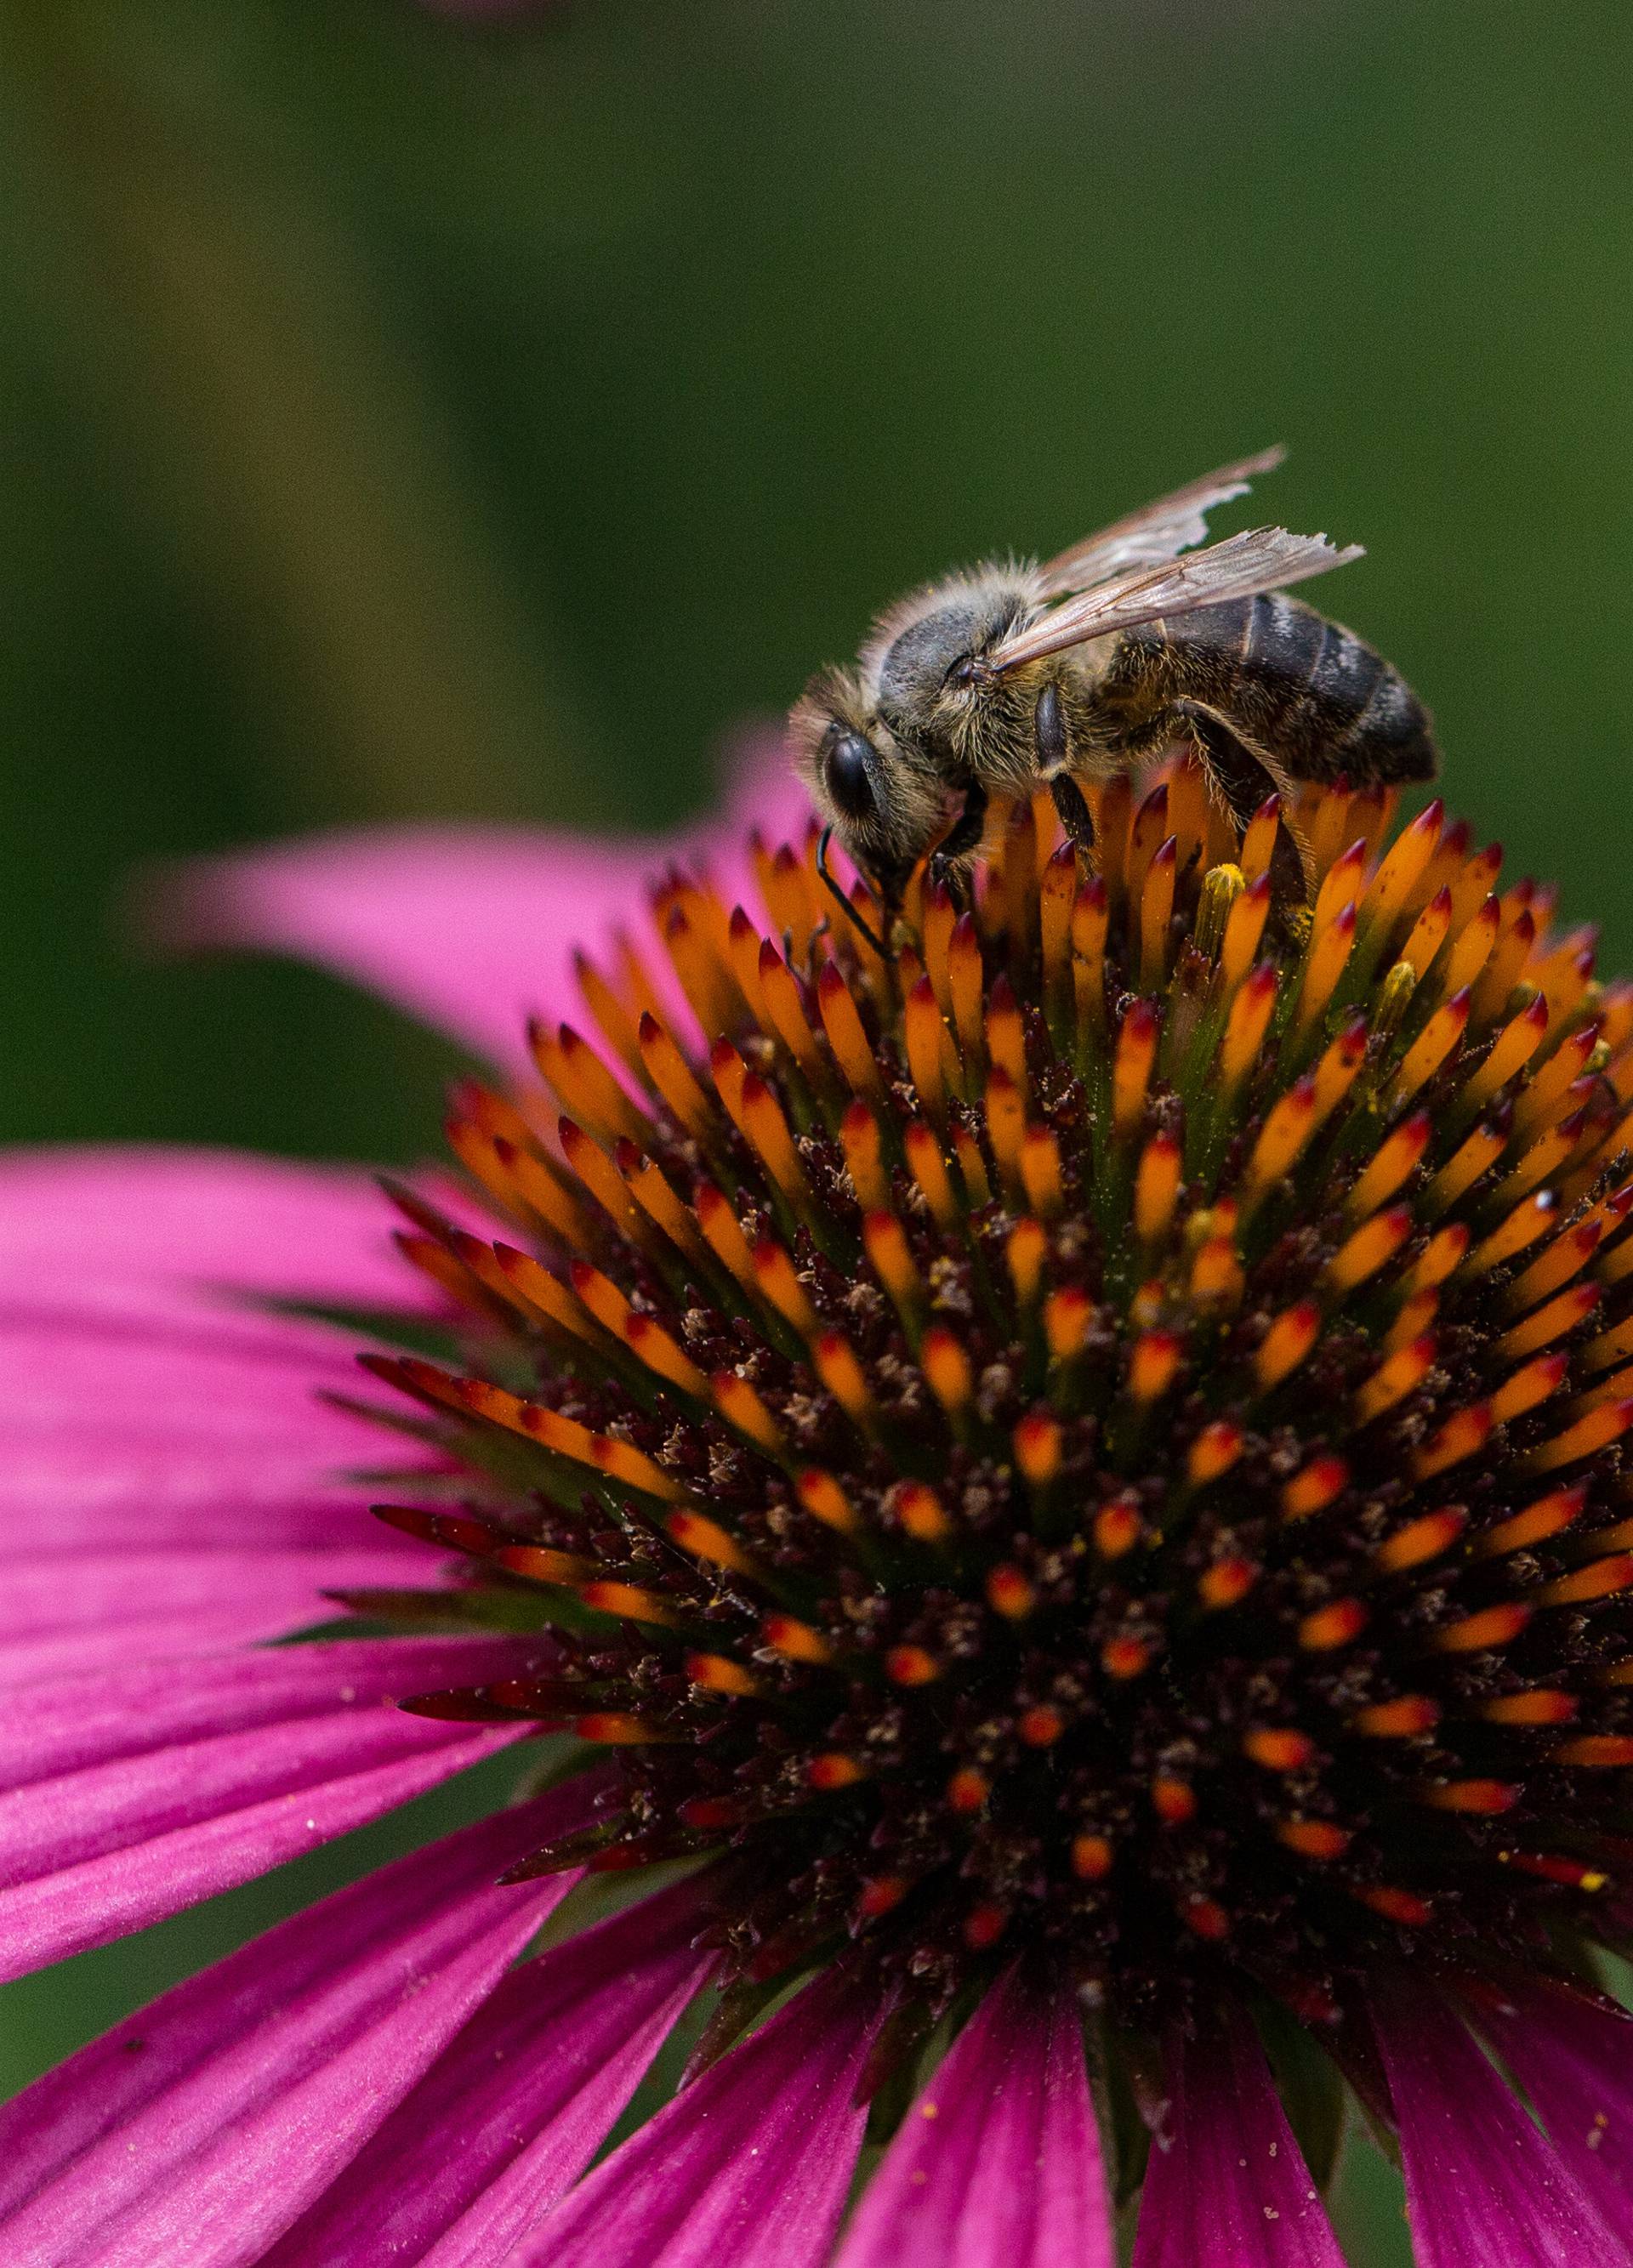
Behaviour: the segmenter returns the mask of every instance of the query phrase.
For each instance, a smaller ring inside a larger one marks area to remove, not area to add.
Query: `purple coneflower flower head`
[[[0,2255],[27,2263],[542,2264],[556,2268],[1110,2268],[1123,2214],[1138,2268],[1337,2268],[1322,2197],[1349,2101],[1399,2156],[1422,2268],[1550,2268],[1633,2261],[1633,2032],[1592,1964],[1629,1940],[1633,1518],[1620,1446],[1633,1421],[1633,990],[1596,982],[1590,943],[1434,806],[1400,833],[1385,796],[1315,788],[1234,837],[1185,762],[1135,804],[1125,781],[1099,792],[1092,878],[1030,802],[1000,822],[971,908],[916,883],[888,961],[823,901],[805,813],[761,778],[725,825],[659,852],[474,835],[357,838],[226,860],[190,886],[191,928],[308,953],[379,985],[505,1067],[456,1096],[449,1167],[382,1195],[361,1176],[217,1156],[99,1153],[20,1157],[0,1175],[11,1561],[0,1609],[0,1959],[11,1975],[157,1920],[508,1749],[521,1786],[511,1808],[334,1896],[161,1999],[0,2112]],[[1272,903],[1277,830],[1296,823],[1310,853],[1312,903]],[[678,2029],[685,2083],[632,2124],[631,2098]],[[350,1612],[358,1634],[277,1645]]]

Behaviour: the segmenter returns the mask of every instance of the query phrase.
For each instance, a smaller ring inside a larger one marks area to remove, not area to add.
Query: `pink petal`
[[[115,1658],[125,1663],[219,1649],[228,1645],[277,1636],[332,1618],[336,1611],[328,1592],[394,1584],[403,1580],[407,1557],[419,1577],[428,1566],[422,1555],[405,1554],[390,1530],[358,1548],[259,1549],[90,1550],[29,1557],[7,1566],[0,1587],[0,1688],[102,1667],[116,1642]]]
[[[1476,2018],[1530,2098],[1561,2156],[1614,2226],[1633,2228],[1633,2018],[1592,2005],[1570,1989],[1541,1983],[1519,1985],[1499,1996],[1481,1992]]]
[[[867,2117],[852,2096],[881,2017],[876,2003],[842,1971],[831,1970],[631,2137],[511,2254],[506,2268],[813,2268],[825,2258],[846,2200]]]
[[[838,2268],[1111,2268],[1116,2258],[1077,2011],[1066,1993],[1039,1994],[1012,1971],[986,1998],[905,2121],[864,2194],[839,2255]]]
[[[697,1887],[691,1882],[651,1899],[515,1970],[329,2191],[267,2259],[263,2268],[311,2268],[327,2262],[368,2268],[490,2268],[571,2186],[611,2128],[661,2042],[709,1972],[714,1957],[691,1945],[701,1925]]]
[[[1217,2029],[1188,2039],[1176,2029],[1167,2046],[1171,2139],[1154,2144],[1137,2228],[1133,2268],[1344,2268],[1341,2256],[1272,2080],[1264,2054],[1248,2019],[1235,2011]]]
[[[184,943],[249,945],[313,960],[373,989],[495,1062],[519,1064],[528,1015],[579,1016],[581,1005],[571,956],[576,945],[598,955],[619,927],[649,936],[647,886],[671,861],[707,865],[729,902],[757,903],[745,841],[750,826],[777,842],[804,827],[810,811],[777,735],[754,734],[745,746],[725,813],[674,837],[610,838],[476,828],[405,828],[312,837],[203,863],[187,871],[173,894],[168,925]]]
[[[192,1293],[224,1287],[238,1299],[249,1293],[340,1306],[425,1307],[431,1295],[390,1244],[395,1216],[373,1178],[365,1172],[203,1150],[129,1148],[13,1151],[0,1160],[0,1309],[18,1300],[29,1310],[93,1305],[108,1288],[169,1286]]]
[[[416,1638],[356,1641],[237,1653],[115,1670],[15,1693],[0,1725],[0,1976],[14,1976],[154,1921],[378,1815],[519,1737],[528,1727],[458,1725],[403,1713],[395,1703],[415,1692],[517,1674],[536,1652],[511,1640]]]
[[[389,1247],[390,1208],[365,1175],[212,1153],[68,1151],[16,1154],[0,1163],[0,1558],[11,1561],[171,1547],[292,1550],[338,1543],[374,1556],[401,1550],[362,1515],[358,1491],[336,1477],[347,1467],[432,1463],[432,1454],[317,1399],[320,1388],[354,1395],[359,1385],[351,1336],[313,1321],[255,1311],[246,1297],[297,1297],[339,1304],[432,1307],[435,1298]],[[305,1602],[291,1602],[291,1619],[260,1627],[291,1630],[313,1618]],[[238,1623],[200,1618],[203,1643]],[[174,1652],[179,1634],[174,1616],[153,1643]]]
[[[1615,2235],[1570,2167],[1535,2125],[1462,2025],[1432,1993],[1402,1982],[1379,1993],[1371,2010],[1393,2101],[1401,2144],[1408,2216],[1420,2268],[1619,2268],[1631,2257],[1625,2241]]]
[[[491,1819],[343,1890],[160,1999],[0,2109],[0,2257],[42,2268],[232,2268],[257,2260],[346,2165],[474,2014],[574,1876],[500,1889],[494,1876],[542,1841],[573,1829],[589,1817],[590,1784],[581,1782]]]

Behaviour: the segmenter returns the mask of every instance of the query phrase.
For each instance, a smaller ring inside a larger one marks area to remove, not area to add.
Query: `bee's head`
[[[912,866],[934,840],[942,822],[945,798],[938,779],[906,749],[868,704],[860,681],[846,672],[826,671],[813,678],[790,717],[797,763],[823,818],[831,828],[852,861],[889,900],[896,898]]]

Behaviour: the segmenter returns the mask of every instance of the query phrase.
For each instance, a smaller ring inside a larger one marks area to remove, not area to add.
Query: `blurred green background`
[[[1402,666],[1438,712],[1454,800],[1524,870],[1559,876],[1569,916],[1602,920],[1609,965],[1630,964],[1628,648],[1633,18],[1610,0],[578,0],[484,26],[395,0],[9,0],[2,9],[0,719],[6,1137],[210,1138],[309,1153],[403,1157],[432,1143],[449,1052],[317,976],[268,966],[146,964],[121,930],[120,892],[141,861],[315,825],[453,814],[650,828],[696,806],[723,732],[785,705],[815,662],[849,654],[872,608],[923,575],[990,548],[1051,549],[1165,486],[1275,438],[1294,446],[1266,509],[1371,547],[1330,601]],[[0,2012],[0,2079],[13,2084],[142,1996],[407,1837],[417,1814],[137,1942],[11,1990]],[[1358,2260],[1401,2257],[1387,2187]],[[456,1789],[420,1811],[447,1820],[476,1799]]]

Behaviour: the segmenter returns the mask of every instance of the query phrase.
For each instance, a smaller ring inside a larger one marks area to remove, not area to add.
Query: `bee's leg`
[[[1095,833],[1092,814],[1084,793],[1074,777],[1066,772],[1053,776],[1048,783],[1057,814],[1070,842],[1082,858],[1087,860],[1094,847]]]
[[[978,781],[968,786],[961,812],[948,834],[930,855],[927,876],[931,885],[946,885],[957,899],[960,895],[961,880],[960,867],[981,843],[988,800],[986,789]]]
[[[1245,831],[1256,811],[1273,792],[1286,799],[1286,784],[1257,752],[1249,747],[1220,712],[1186,699],[1174,702],[1171,713],[1177,729],[1193,740],[1212,781],[1231,814],[1238,830]],[[1274,903],[1284,913],[1303,904],[1308,892],[1308,880],[1303,851],[1291,828],[1289,817],[1283,816],[1272,855],[1269,876]]]

